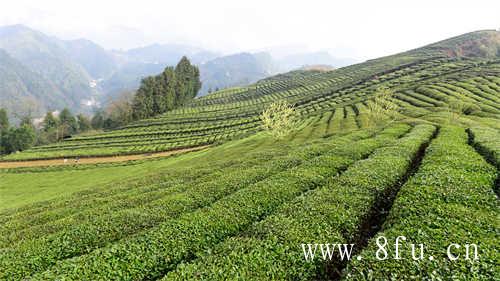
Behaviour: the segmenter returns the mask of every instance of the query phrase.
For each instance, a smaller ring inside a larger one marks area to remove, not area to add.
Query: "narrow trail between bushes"
[[[375,236],[381,229],[391,209],[399,191],[404,184],[417,172],[425,155],[426,149],[434,139],[438,136],[440,128],[438,126],[429,140],[422,144],[415,156],[411,161],[409,168],[406,172],[394,185],[378,195],[374,204],[371,208],[367,216],[359,227],[357,235],[352,241],[349,241],[345,244],[354,244],[355,246],[352,252],[353,257],[362,251],[368,244],[369,240]],[[328,280],[339,280],[343,277],[342,273],[349,261],[341,259],[332,259],[332,262],[326,265],[326,269]]]
[[[161,157],[165,157],[188,152],[202,150],[207,148],[211,145],[206,145],[202,146],[188,148],[172,150],[168,151],[153,153],[134,154],[130,155],[114,156],[97,157],[79,158],[77,161],[76,158],[64,158],[44,160],[13,161],[0,161],[0,169],[27,167],[59,166],[72,166],[88,164],[110,163],[149,159]]]

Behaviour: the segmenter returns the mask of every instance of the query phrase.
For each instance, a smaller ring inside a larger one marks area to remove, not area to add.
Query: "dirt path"
[[[205,144],[205,146],[201,146],[183,149],[174,150],[163,152],[142,154],[128,155],[118,156],[100,157],[80,158],[77,164],[88,164],[105,163],[120,162],[134,160],[141,160],[155,158],[160,157],[164,157],[187,152],[201,150],[210,146]],[[36,160],[24,161],[12,161],[0,162],[0,169],[5,168],[32,167],[49,166],[72,165],[76,165],[75,158],[67,158],[65,159]]]

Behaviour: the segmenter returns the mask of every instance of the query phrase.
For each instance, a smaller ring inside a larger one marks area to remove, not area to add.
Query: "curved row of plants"
[[[366,249],[361,252],[362,260],[355,260],[347,267],[345,280],[393,280],[400,279],[431,280],[435,279],[456,280],[495,280],[499,278],[498,261],[500,257],[498,246],[500,242],[498,234],[500,230],[499,217],[499,201],[493,191],[493,184],[498,172],[495,168],[487,163],[468,143],[467,135],[462,127],[444,127],[435,141],[431,144],[419,170],[401,189],[381,232],[371,241]],[[385,249],[388,253],[388,258],[384,260],[377,259],[378,248],[376,239],[381,236],[385,237],[388,242]],[[406,240],[401,242],[399,249],[399,260],[395,256],[395,239],[399,236],[405,236]],[[416,244],[415,260],[412,255],[410,243]],[[424,246],[424,256],[420,259],[419,243]],[[472,243],[478,246],[478,260],[475,259],[475,248]],[[466,255],[466,244],[470,244],[469,259]]]
[[[359,145],[352,145],[352,141],[347,138],[337,139],[332,149],[317,156],[293,168],[276,174],[260,182],[239,190],[207,207],[165,222],[150,230],[135,236],[130,237],[104,248],[98,249],[86,255],[60,262],[56,266],[41,274],[33,276],[33,280],[40,279],[76,278],[93,279],[107,279],[119,276],[128,279],[135,279],[154,278],[201,249],[212,246],[219,241],[244,229],[253,222],[271,213],[280,205],[297,196],[324,183],[331,176],[341,171],[357,160],[366,156],[377,147],[405,133],[410,128],[406,125],[400,125],[388,130],[374,138],[358,141]],[[358,134],[366,136],[367,132]]]

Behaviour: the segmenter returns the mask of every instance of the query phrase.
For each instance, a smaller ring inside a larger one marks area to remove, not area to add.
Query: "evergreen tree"
[[[175,90],[176,80],[175,71],[173,67],[167,67],[160,77],[162,78],[160,80],[163,85],[163,92],[159,95],[159,99],[158,103],[162,105],[160,108],[161,109],[159,113],[163,113],[174,108],[175,104]]]
[[[3,131],[8,129],[9,127],[9,122],[6,110],[2,108],[1,110],[0,108],[0,131]]]
[[[199,69],[191,63],[186,57],[183,57],[175,67],[167,67],[160,75],[144,78],[141,82],[140,88],[137,91],[132,102],[132,113],[133,119],[139,119],[146,118],[169,111],[176,107],[184,104],[189,100],[195,97],[201,86]]]
[[[5,153],[10,153],[25,150],[32,146],[35,140],[35,133],[32,127],[27,125],[25,125],[18,128],[13,127],[2,133],[1,142],[3,149]]]
[[[198,67],[194,66],[193,67],[194,76],[193,79],[193,87],[192,91],[191,98],[195,98],[197,95],[202,86],[202,83],[200,79],[200,72]]]
[[[175,73],[177,80],[177,86],[176,90],[177,98],[177,105],[183,105],[186,99],[187,99],[190,86],[190,79],[191,65],[187,57],[183,56],[175,68]]]
[[[146,77],[141,81],[141,85],[136,94],[134,98],[132,103],[133,115],[134,119],[141,119],[153,116],[154,115],[153,106],[154,89],[155,87],[156,81],[155,77]]]
[[[177,65],[175,71],[178,83],[177,94],[178,100],[178,104],[181,105],[187,101],[195,97],[201,87],[200,76],[199,69],[195,66],[191,64],[187,57],[183,56]]]

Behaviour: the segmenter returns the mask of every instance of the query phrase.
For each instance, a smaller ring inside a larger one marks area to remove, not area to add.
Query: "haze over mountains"
[[[184,54],[200,68],[203,85],[199,95],[203,95],[211,90],[248,84],[277,73],[299,68],[305,65],[326,64],[336,67],[344,66],[353,62],[352,60],[335,59],[328,52],[303,53],[274,58],[268,52],[250,53],[242,53],[226,55],[196,47],[177,44],[156,44],[129,50],[107,50],[87,39],[63,40],[42,33],[22,25],[0,26],[0,106],[19,114],[39,115],[48,110],[55,110],[67,107],[78,112],[90,112],[96,107],[105,103],[122,92],[134,90],[138,87],[142,77],[160,73],[166,66],[176,64]]]

